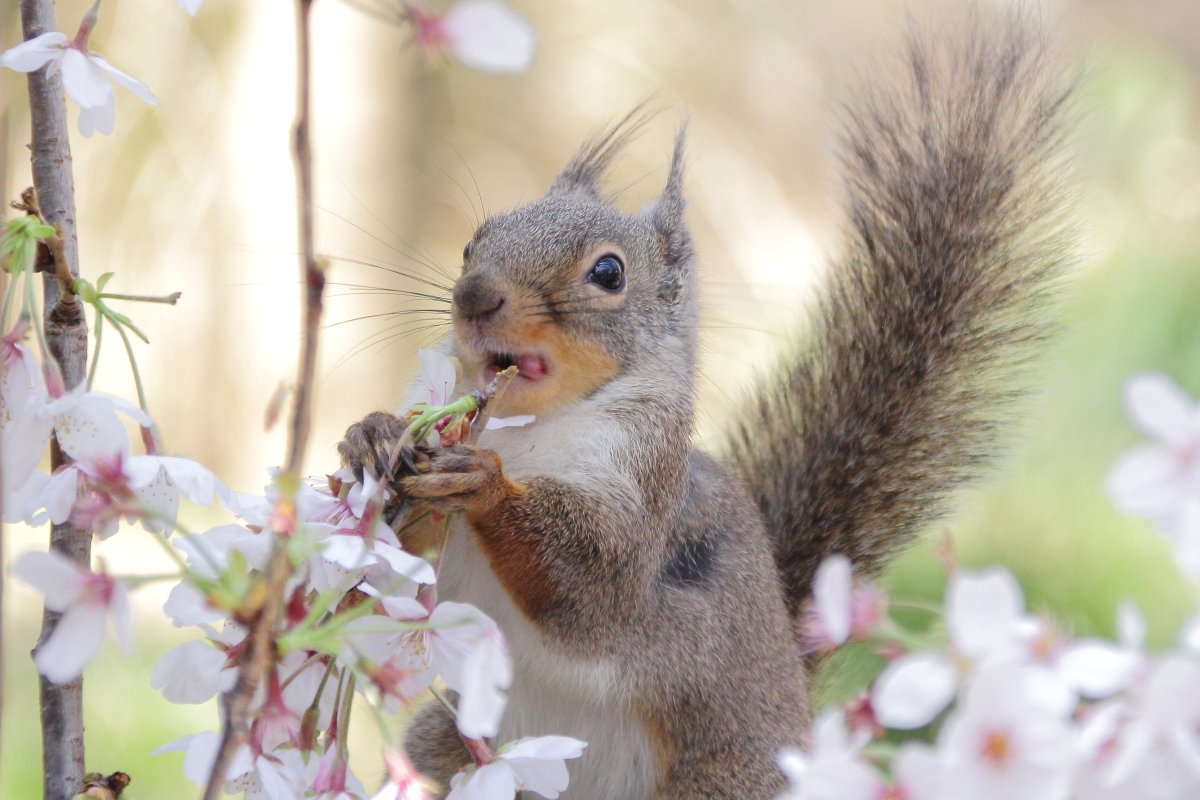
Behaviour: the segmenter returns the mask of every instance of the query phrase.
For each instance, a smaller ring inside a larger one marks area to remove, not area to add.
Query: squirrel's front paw
[[[399,453],[390,471],[388,467],[394,448],[408,426],[405,420],[386,412],[374,412],[349,428],[338,448],[343,465],[350,468],[359,480],[363,479],[364,471],[378,479],[412,473],[414,469],[411,454]]]
[[[462,512],[485,513],[502,500],[512,489],[512,485],[504,475],[499,456],[492,451],[461,444],[450,448],[438,449],[429,453],[430,463],[418,466],[420,473],[402,480],[403,492],[414,501],[417,508],[442,513]]]

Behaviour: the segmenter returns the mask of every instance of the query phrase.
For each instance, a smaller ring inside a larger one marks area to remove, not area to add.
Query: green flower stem
[[[170,580],[180,580],[186,576],[179,573],[161,573],[159,574],[122,576],[121,580],[128,586],[133,589],[152,583]]]
[[[0,325],[3,325],[3,333],[7,333],[11,326],[8,323],[9,316],[11,311],[12,303],[17,291],[17,285],[19,281],[20,275],[10,273],[8,285],[5,294],[2,311],[0,311]]]
[[[309,667],[318,662],[325,657],[321,654],[313,654],[304,660],[286,679],[282,680],[280,686],[281,690],[286,689],[288,685]],[[319,684],[314,702],[319,701],[321,695],[328,677],[334,664],[331,660],[327,665],[326,670]]]
[[[171,294],[163,296],[155,296],[133,295],[117,293],[100,293],[96,296],[101,299],[111,299],[162,304],[175,305],[181,296],[181,292],[175,292]]]
[[[95,333],[94,331],[95,343],[91,366],[88,373],[86,381],[86,387],[89,391],[92,390],[98,365],[102,341],[102,336],[104,316],[97,313],[95,323]]]
[[[32,324],[43,358],[44,363],[57,365],[57,360],[53,356],[46,339],[43,324]],[[34,294],[33,281],[26,277],[24,284],[24,309],[31,319],[35,319],[36,302]]]
[[[897,641],[910,651],[933,649],[939,649],[940,640],[910,631],[898,625],[892,619],[887,619],[879,627],[876,637],[885,641],[890,640]]]
[[[429,691],[438,702],[450,713],[451,717],[457,720],[458,716],[457,708],[448,699],[437,687],[430,686]]]
[[[932,602],[916,600],[896,600],[890,599],[888,602],[891,607],[901,609],[919,611],[925,612],[940,617],[945,615],[945,608]]]
[[[148,408],[146,400],[145,393],[139,370],[129,337],[122,324],[118,323],[113,319],[113,326],[117,331],[121,338],[125,348],[130,364],[140,407],[144,412],[148,413]]]
[[[384,744],[389,745],[394,744],[396,738],[388,724],[388,719],[385,715],[382,706],[382,694],[379,702],[375,702],[370,695],[364,693],[363,698],[374,719]],[[369,675],[358,665],[362,663],[362,655],[355,650],[359,660],[358,664],[349,667],[355,675],[359,677],[365,685],[370,685],[372,681]]]
[[[446,416],[465,415],[476,411],[479,407],[479,401],[472,395],[464,395],[447,405],[439,407],[433,407],[422,404],[413,407],[421,414],[412,421],[405,432],[405,437],[411,436],[411,443],[418,443],[423,442],[435,424]]]
[[[339,721],[338,752],[344,762],[348,762],[349,758],[348,753],[349,726],[351,718],[356,679],[355,675],[351,673],[346,683],[342,700],[342,712]]]
[[[143,504],[139,507],[143,516],[169,526],[175,532],[193,544],[201,557],[218,577],[225,569],[208,548],[202,537],[186,528],[176,520],[172,520],[147,504]],[[173,560],[187,569],[186,565],[181,555],[172,547],[164,536],[153,532],[147,531],[150,535],[164,547]]]
[[[351,622],[364,616],[370,615],[374,610],[371,603],[363,603],[352,608],[324,619],[319,627],[316,626],[317,615],[310,613],[300,624],[277,639],[277,644],[281,655],[300,650],[313,650],[336,656],[340,643],[339,639],[343,628]],[[324,606],[333,600],[331,596]],[[397,630],[395,627],[387,630]]]

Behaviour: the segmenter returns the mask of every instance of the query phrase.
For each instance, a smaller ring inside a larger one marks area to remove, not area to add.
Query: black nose
[[[482,276],[474,275],[463,278],[455,287],[453,294],[454,307],[461,316],[470,321],[483,321],[492,317],[505,305],[506,297],[503,290]]]

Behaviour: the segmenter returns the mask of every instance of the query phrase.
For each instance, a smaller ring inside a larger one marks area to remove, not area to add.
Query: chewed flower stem
[[[425,440],[431,430],[443,419],[450,418],[449,428],[461,422],[467,415],[477,413],[472,425],[481,430],[490,416],[489,405],[501,394],[518,372],[514,365],[498,373],[488,385],[461,397],[446,405],[433,407],[423,404],[418,404],[413,408],[420,413],[410,424],[394,449],[395,453],[406,446],[412,446]]]

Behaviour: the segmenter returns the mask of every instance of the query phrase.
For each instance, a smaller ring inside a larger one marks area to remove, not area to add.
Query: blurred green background
[[[420,288],[379,266],[440,278],[433,265],[451,275],[478,215],[536,197],[587,132],[650,96],[665,109],[612,174],[624,208],[637,208],[659,189],[675,125],[690,117],[689,191],[706,303],[702,436],[719,429],[742,383],[772,352],[838,246],[839,210],[831,131],[837,101],[871,70],[877,55],[897,50],[909,19],[943,22],[961,15],[961,2],[795,2],[512,0],[538,31],[539,53],[532,71],[514,78],[479,74],[457,65],[428,71],[404,31],[381,24],[334,0],[321,0],[316,12],[318,244],[321,252],[360,261],[333,261],[331,281],[362,286]],[[1165,543],[1145,524],[1114,511],[1103,493],[1104,476],[1116,456],[1138,440],[1119,407],[1121,383],[1134,371],[1161,370],[1200,395],[1200,5],[1191,0],[1060,0],[1042,9],[1050,39],[1061,43],[1066,66],[1086,72],[1075,142],[1083,258],[1061,290],[1062,331],[1034,369],[1005,460],[987,484],[963,493],[956,511],[887,573],[888,588],[910,597],[939,599],[945,578],[931,545],[948,533],[963,564],[1008,564],[1027,589],[1030,604],[1078,633],[1111,633],[1116,602],[1133,598],[1149,617],[1152,646],[1167,645],[1197,596],[1175,573]],[[241,491],[255,490],[284,452],[283,430],[262,431],[262,413],[276,384],[292,376],[298,337],[293,178],[287,144],[293,94],[290,4],[209,0],[193,21],[166,0],[108,0],[91,44],[112,63],[148,83],[161,101],[153,110],[118,88],[118,130],[112,138],[73,139],[83,272],[116,271],[112,291],[184,294],[178,308],[125,307],[153,341],[139,352],[151,404],[170,451],[200,460]],[[164,594],[151,588],[138,595],[137,651],[127,659],[108,644],[86,677],[88,769],[131,773],[130,799],[198,795],[181,776],[179,755],[149,757],[149,750],[176,737],[216,727],[215,707],[170,706],[147,683],[158,655],[192,634],[171,629],[159,611]],[[332,469],[340,432],[366,412],[395,404],[412,371],[415,348],[434,339],[427,316],[391,313],[425,306],[333,284],[327,312],[310,472]],[[0,797],[25,799],[41,795],[36,682],[29,657],[41,608],[25,587],[5,581]],[[0,184],[10,199],[29,183],[24,78],[0,73]],[[144,533],[129,529],[96,548],[111,569],[150,572],[163,566]],[[100,388],[133,397],[123,356],[109,341],[102,359]],[[863,660],[836,662],[826,688],[839,696],[860,681]],[[4,559],[44,542],[45,531],[5,530]],[[368,784],[383,774],[365,726],[355,755]],[[14,2],[0,8],[0,48],[19,41]],[[60,28],[72,33],[88,2],[59,0]],[[189,522],[204,526],[210,515],[192,509]]]

